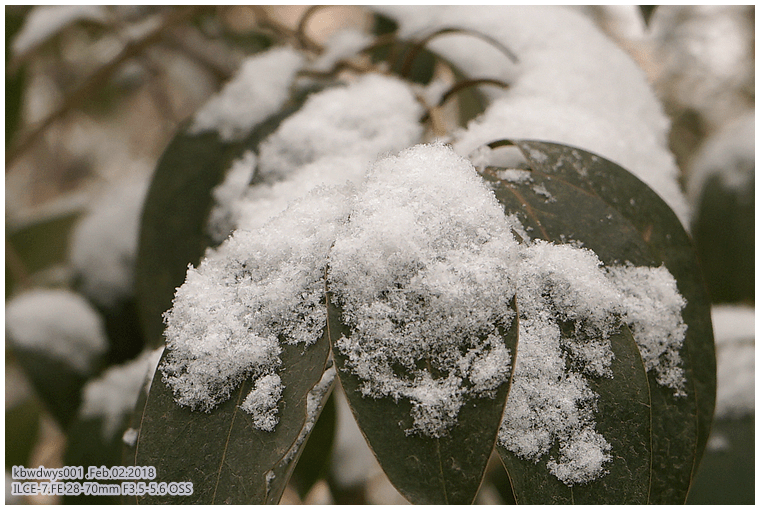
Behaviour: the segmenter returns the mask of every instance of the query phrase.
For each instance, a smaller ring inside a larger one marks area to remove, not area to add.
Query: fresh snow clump
[[[348,214],[348,190],[344,188],[320,188],[290,205],[289,209],[256,232],[238,230],[216,250],[209,250],[204,260],[197,269],[190,268],[185,282],[177,291],[172,309],[165,314],[168,355],[161,366],[165,381],[173,390],[178,404],[208,411],[229,397],[232,390],[246,377],[252,377],[255,387],[243,407],[253,414],[258,427],[269,431],[274,425],[275,413],[271,404],[279,399],[275,373],[281,363],[279,338],[290,344],[312,344],[321,336],[327,318],[323,301],[325,287],[324,276],[328,253],[337,229]]]
[[[107,342],[102,318],[82,296],[67,290],[50,290],[31,290],[11,299],[5,309],[6,332],[9,342],[21,349],[29,349],[61,360],[78,372],[85,374],[91,372],[99,359],[107,351]]]
[[[259,164],[263,177],[271,173],[285,176],[294,169],[327,156],[339,156],[346,152],[365,155],[365,164],[372,163],[378,155],[403,149],[418,139],[422,131],[419,121],[423,109],[416,100],[408,84],[398,79],[375,74],[366,74],[347,86],[332,88],[310,97],[301,109],[283,122],[277,130],[260,145]]]
[[[134,266],[137,254],[138,240],[142,209],[149,183],[148,179],[130,179],[117,181],[94,203],[87,213],[77,224],[72,233],[69,258],[77,274],[81,280],[81,291],[99,305],[107,307],[133,295]]]
[[[466,398],[490,396],[509,377],[511,356],[501,337],[515,316],[509,304],[514,288],[510,273],[519,246],[510,233],[503,211],[469,162],[442,145],[417,146],[378,162],[369,173],[366,184],[356,198],[346,230],[336,240],[331,255],[329,285],[343,311],[343,320],[351,329],[351,335],[336,342],[341,353],[348,357],[348,366],[362,381],[363,396],[410,399],[414,424],[407,432],[441,438],[456,422],[457,415]],[[433,377],[430,370],[419,368],[427,361],[440,376]]]
[[[250,57],[244,62],[235,77],[218,93],[209,100],[195,115],[190,133],[198,133],[211,130],[217,131],[223,140],[233,140],[246,135],[250,129],[281,109],[289,97],[291,83],[304,62],[302,54],[289,47],[278,47]]]
[[[675,279],[664,266],[657,268],[625,266],[614,266],[607,269],[610,277],[622,295],[622,313],[630,326],[642,357],[647,371],[655,370],[658,384],[674,389],[678,395],[683,393],[684,376],[679,353],[684,340],[687,327],[683,321],[681,313],[686,304],[685,300],[678,292]]]
[[[221,243],[238,225],[240,216],[239,205],[246,192],[255,173],[257,159],[255,153],[249,150],[233,162],[231,167],[227,170],[224,180],[211,191],[214,199],[214,205],[209,215],[207,226],[207,232],[216,243]]]
[[[233,166],[256,166],[261,181],[236,198],[224,192],[215,197],[219,211],[230,211],[226,216],[230,222],[217,225],[222,216],[211,218],[208,226],[209,232],[225,232],[234,227],[250,230],[257,229],[285,209],[291,200],[305,195],[318,185],[341,185],[348,181],[359,184],[364,177],[367,168],[381,155],[398,152],[418,142],[423,133],[419,120],[423,110],[409,86],[399,79],[378,75],[366,75],[346,85],[328,89],[312,95],[300,110],[285,120],[275,132],[262,143],[255,162],[247,156]]]
[[[256,380],[255,386],[247,396],[240,408],[253,416],[253,423],[255,428],[269,432],[273,431],[279,420],[276,416],[277,412],[277,406],[282,394],[283,387],[280,376],[276,374],[268,374]]]
[[[110,368],[96,379],[89,381],[83,389],[83,402],[79,411],[80,416],[84,418],[99,418],[103,420],[102,436],[105,441],[111,441],[125,417],[132,413],[140,392],[148,377],[148,387],[163,351],[163,347],[151,351],[145,351],[136,359],[124,364]]]

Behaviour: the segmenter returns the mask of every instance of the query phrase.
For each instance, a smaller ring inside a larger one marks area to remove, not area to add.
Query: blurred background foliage
[[[108,300],[101,291],[89,291],[88,280],[97,263],[78,260],[75,251],[86,235],[75,233],[104,201],[116,208],[110,214],[138,222],[141,195],[113,192],[149,180],[158,159],[178,127],[232,76],[244,57],[275,44],[274,33],[295,35],[306,7],[287,6],[175,7],[98,6],[54,7],[5,6],[6,110],[5,251],[6,301],[32,288],[64,288],[83,293],[101,315],[111,345],[105,365],[129,361],[141,351],[142,341],[129,292]],[[754,5],[744,6],[592,6],[579,8],[637,61],[647,74],[672,122],[670,141],[693,212],[692,229],[714,303],[745,307],[754,318]],[[338,434],[321,433],[325,441],[307,455],[332,456],[329,468],[298,474],[282,502],[339,503],[361,502],[394,504],[403,502],[366,450],[359,432],[350,428],[345,408],[337,404],[329,419],[338,423]],[[56,467],[64,465],[67,440],[84,441],[82,430],[71,432],[51,412],[6,341],[6,488],[11,465]],[[720,415],[713,428],[713,436],[690,497],[690,503],[754,503],[754,405],[750,411]],[[311,11],[306,34],[319,43],[344,26],[371,29],[376,21],[365,8],[342,6]],[[136,239],[129,229],[96,239],[117,245],[120,264],[130,270]],[[511,495],[502,490],[504,471],[494,466],[477,502],[505,503]],[[723,356],[754,356],[754,334],[744,336],[744,351],[718,347],[719,367]],[[132,204],[119,213],[119,199]],[[6,502],[26,502],[10,496],[6,490]],[[43,502],[62,502],[58,497],[46,497]]]

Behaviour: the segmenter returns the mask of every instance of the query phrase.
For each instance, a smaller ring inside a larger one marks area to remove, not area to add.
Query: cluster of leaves
[[[128,452],[129,464],[156,466],[161,481],[193,481],[195,490],[191,497],[138,497],[137,503],[273,503],[279,500],[291,474],[303,495],[322,467],[313,451],[328,451],[333,432],[334,411],[327,405],[309,442],[300,440],[310,432],[306,408],[307,397],[332,363],[360,428],[391,483],[412,503],[471,503],[475,499],[492,453],[496,450],[510,478],[505,491],[519,503],[683,503],[707,443],[714,403],[715,367],[709,307],[692,245],[675,214],[653,191],[622,167],[586,151],[553,143],[524,140],[492,142],[492,149],[508,145],[518,148],[532,174],[532,186],[541,185],[557,200],[546,201],[523,184],[500,179],[498,169],[487,167],[481,171],[507,214],[514,214],[541,239],[557,243],[578,242],[593,250],[606,265],[624,261],[650,267],[664,265],[675,277],[688,304],[682,315],[689,329],[682,352],[688,396],[674,400],[672,391],[657,385],[654,374],[647,374],[631,332],[626,328],[612,338],[613,378],[595,381],[592,388],[599,394],[599,430],[610,440],[617,460],[603,479],[570,488],[548,474],[545,465],[521,459],[495,443],[509,389],[505,382],[492,399],[470,399],[460,411],[458,422],[446,437],[408,436],[398,424],[409,420],[409,404],[388,398],[365,399],[357,390],[361,381],[345,368],[346,360],[334,346],[339,337],[350,334],[326,291],[324,302],[329,319],[322,338],[307,349],[283,345],[281,377],[285,388],[275,432],[257,431],[239,405],[252,383],[242,383],[229,400],[207,415],[176,405],[171,390],[157,373],[148,397],[137,408],[141,428],[135,449]],[[180,130],[160,160],[144,211],[136,285],[142,323],[150,343],[161,344],[161,313],[170,307],[174,289],[183,282],[187,263],[197,264],[209,242],[204,227],[212,203],[211,188],[221,180],[231,161],[246,150],[256,150],[260,142],[303,103],[303,97],[294,97],[285,110],[261,123],[241,142],[224,142],[213,132],[197,135]],[[373,57],[410,64],[391,65],[400,75],[425,83],[431,79],[430,67],[437,57],[419,43],[386,38],[392,51],[375,51]],[[518,321],[502,338],[519,359]]]
[[[628,260],[636,265],[668,267],[688,304],[682,315],[689,329],[681,352],[687,381],[686,398],[675,399],[646,372],[631,332],[625,328],[612,338],[614,378],[592,381],[592,389],[599,395],[597,428],[611,443],[617,460],[603,479],[568,488],[548,473],[544,462],[535,464],[494,445],[510,385],[503,384],[492,399],[469,400],[460,412],[457,425],[444,437],[407,436],[397,423],[409,421],[409,404],[386,399],[363,399],[356,390],[361,381],[344,368],[346,360],[333,345],[347,331],[326,292],[324,305],[329,319],[323,337],[309,348],[283,346],[281,376],[285,388],[274,433],[255,430],[239,405],[250,390],[250,380],[235,391],[232,398],[208,414],[179,407],[158,372],[149,394],[142,394],[129,426],[140,431],[136,445],[124,447],[120,432],[108,446],[98,442],[100,423],[79,421],[73,415],[84,379],[61,384],[61,370],[31,359],[24,362],[43,398],[69,432],[68,465],[153,465],[159,471],[157,481],[193,481],[194,493],[191,497],[147,496],[127,501],[131,503],[277,503],[290,482],[302,497],[325,472],[336,428],[335,398],[328,392],[320,394],[319,418],[313,429],[308,422],[307,399],[327,368],[333,364],[358,424],[390,481],[413,503],[471,503],[475,498],[495,452],[509,475],[498,482],[505,497],[523,503],[683,503],[704,452],[711,423],[715,391],[715,360],[708,302],[692,245],[676,216],[653,191],[623,168],[586,151],[553,143],[525,140],[491,142],[493,148],[511,146],[521,153],[532,176],[532,184],[504,181],[493,166],[482,169],[482,178],[491,184],[506,214],[515,215],[537,238],[557,243],[578,242],[593,250],[606,265]],[[220,182],[232,162],[247,150],[257,151],[259,143],[302,106],[311,89],[294,95],[282,111],[253,128],[242,141],[226,141],[213,132],[189,134],[187,124],[181,127],[158,163],[144,210],[135,280],[136,299],[105,313],[110,337],[127,339],[108,362],[113,364],[134,356],[144,346],[163,346],[161,313],[170,308],[175,289],[183,283],[188,264],[197,265],[212,242],[204,228],[213,203],[211,189]],[[470,78],[427,48],[427,42],[454,30],[445,28],[413,42],[397,38],[393,21],[377,16],[375,32],[378,41],[364,51],[373,64],[386,63],[389,71],[415,83],[428,84],[438,64],[448,65],[458,82],[440,102],[456,97],[461,126],[486,108],[477,85],[508,87],[502,81]],[[311,9],[293,34],[273,25],[239,44],[257,52],[280,39],[295,40],[303,49],[313,49],[303,29],[315,9]],[[37,429],[38,403],[29,402],[5,417],[21,432]],[[509,349],[519,357],[518,322],[502,338]],[[27,448],[6,457],[6,465],[23,464],[30,454]],[[529,188],[541,184],[556,200],[546,201]],[[433,108],[423,119],[435,134],[437,112]],[[331,87],[343,64],[323,77],[323,86]]]

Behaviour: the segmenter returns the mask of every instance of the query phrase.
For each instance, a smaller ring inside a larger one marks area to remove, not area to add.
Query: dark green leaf
[[[494,446],[508,391],[508,383],[502,384],[494,398],[471,399],[460,409],[456,424],[445,436],[438,439],[413,435],[407,436],[404,431],[412,426],[411,403],[407,400],[394,401],[390,398],[363,398],[359,391],[360,379],[346,369],[346,358],[333,348],[339,378],[355,418],[366,440],[390,480],[403,496],[414,504],[471,504],[476,497],[489,458]],[[328,303],[329,317],[328,330],[332,343],[351,332],[340,321],[340,309]],[[516,323],[502,337],[513,356],[517,348],[517,330]]]
[[[106,355],[106,361],[108,365],[124,363],[129,360],[134,359],[142,350],[144,346],[144,341],[137,314],[136,303],[134,297],[127,297],[119,300],[106,307],[97,303],[93,303],[102,315],[109,344],[109,349]]]
[[[38,436],[38,428],[41,408],[37,400],[33,396],[7,409],[5,413],[5,469],[9,472],[14,465],[29,466],[30,455],[36,443]]]
[[[51,357],[45,353],[36,350],[14,347],[14,353],[18,362],[33,385],[36,393],[49,411],[63,429],[67,428],[75,416],[81,400],[80,392],[86,381],[87,377],[76,370],[67,363],[59,359]]]
[[[116,428],[113,437],[107,438],[103,434],[104,420],[102,416],[85,418],[80,415],[75,418],[66,432],[67,441],[64,456],[64,466],[84,466],[86,471],[88,466],[104,466],[109,467],[122,465],[121,456],[123,443],[122,439],[127,419]],[[76,495],[66,494],[64,498],[64,504],[118,504],[121,499],[117,496],[108,496]]]
[[[751,169],[753,177],[746,187],[737,189],[732,185],[727,185],[719,175],[713,175],[704,182],[698,206],[694,212],[692,228],[695,243],[704,272],[712,302],[754,302],[755,274],[755,228],[754,169]],[[746,161],[747,166],[755,163]]]
[[[6,244],[13,249],[23,265],[26,272],[30,274],[43,270],[57,264],[65,263],[68,255],[69,233],[79,217],[79,211],[67,211],[59,215],[51,215],[42,218],[38,221],[16,228],[11,225],[6,224]],[[16,283],[12,278],[6,281],[6,295],[10,295]],[[14,276],[12,270],[5,273]],[[5,267],[8,268],[8,260]]]
[[[534,168],[579,187],[597,196],[618,211],[636,230],[658,261],[662,261],[676,280],[679,291],[688,303],[682,313],[688,328],[682,352],[687,382],[693,388],[687,389],[688,397],[673,400],[670,393],[655,383],[650,375],[653,405],[654,467],[651,503],[670,503],[683,502],[707,443],[715,403],[716,385],[716,365],[709,300],[698,261],[691,240],[673,211],[657,194],[635,176],[618,165],[598,156],[580,149],[550,143],[523,140],[515,143]],[[696,415],[696,451],[688,477],[684,474],[688,466],[673,463],[674,440],[679,442],[678,452],[690,448],[685,439],[689,429],[692,415]],[[658,401],[668,407],[667,412],[657,411]],[[598,246],[589,240],[587,245],[596,251]],[[661,494],[673,496],[661,500]],[[629,258],[635,265],[641,262]],[[604,263],[610,262],[599,254]]]
[[[716,447],[707,449],[687,500],[688,504],[713,505],[753,505],[755,501],[755,419],[754,414],[732,418],[716,418],[711,433],[711,441],[715,441]]]
[[[554,446],[551,451],[536,463],[521,459],[501,446],[497,448],[509,475],[517,503],[522,504],[646,504],[648,500],[650,465],[651,460],[649,388],[646,374],[635,342],[628,327],[623,325],[620,332],[610,337],[615,358],[612,363],[613,379],[588,379],[589,387],[599,395],[596,417],[596,430],[606,438],[612,447],[613,461],[605,466],[609,472],[604,476],[587,484],[568,487],[550,473],[547,464],[548,459],[558,455],[558,447]]]
[[[294,463],[282,461],[299,437],[307,419],[307,399],[309,391],[321,380],[329,354],[329,342],[326,335],[311,346],[283,345],[281,357],[283,364],[279,372],[284,388],[278,414],[279,422],[272,433],[252,428],[252,418],[238,407],[253,385],[249,379],[231,394],[231,398],[214,409],[211,413],[193,412],[175,403],[171,391],[162,380],[160,370],[156,372],[144,411],[136,449],[135,461],[137,465],[156,466],[158,482],[193,482],[193,496],[140,497],[138,503],[259,504],[278,501]],[[267,484],[267,473],[275,469],[275,477]],[[297,460],[298,451],[293,451],[293,461]]]
[[[5,94],[5,136],[6,148],[18,129],[21,116],[22,104],[22,96],[25,85],[26,66],[21,66],[13,72],[9,72],[7,64],[11,61],[11,54],[12,42],[23,25],[26,15],[25,10],[5,7],[5,53],[6,71]]]

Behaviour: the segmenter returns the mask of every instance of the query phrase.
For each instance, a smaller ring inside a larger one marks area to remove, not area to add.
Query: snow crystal
[[[491,395],[509,374],[509,354],[499,333],[509,327],[514,314],[508,305],[513,286],[509,275],[517,247],[499,204],[468,162],[443,145],[415,146],[397,156],[381,160],[371,169],[364,187],[357,195],[346,230],[339,234],[331,254],[329,285],[343,311],[343,319],[352,331],[335,344],[348,359],[348,366],[362,381],[361,389],[363,396],[410,399],[414,424],[407,432],[440,437],[456,423],[457,414],[467,397]],[[433,373],[420,365],[429,362]]]
[[[664,266],[654,268],[629,266],[608,267],[608,272],[616,286],[622,294],[622,309],[638,346],[647,371],[655,370],[658,384],[675,389],[677,394],[683,394],[684,376],[679,353],[684,340],[687,327],[683,321],[681,312],[686,304],[685,300],[678,292],[675,279]]]
[[[103,322],[96,310],[80,295],[67,290],[30,290],[9,300],[5,310],[6,331],[9,342],[19,348],[33,350],[60,359],[81,373],[86,374],[92,370],[107,349],[107,342]]]
[[[105,441],[111,441],[126,417],[132,413],[138,398],[140,391],[146,383],[146,377],[151,376],[155,370],[163,351],[163,347],[150,351],[145,351],[138,358],[122,365],[111,367],[99,377],[88,382],[83,389],[83,400],[78,414],[84,418],[102,418],[102,436]]]
[[[712,317],[715,334],[717,365],[717,378],[716,417],[739,417],[754,413],[755,380],[754,376],[755,362],[755,353],[754,342],[755,332],[754,307],[734,305],[721,305],[712,307]]]
[[[72,6],[37,6],[32,9],[26,18],[24,24],[12,42],[13,54],[18,57],[53,36],[67,26],[80,20],[91,20],[103,22],[108,18],[108,14],[104,6],[86,5],[76,5]]]
[[[210,250],[197,269],[190,268],[185,282],[177,291],[172,309],[165,314],[168,355],[161,367],[165,381],[174,391],[175,399],[179,404],[208,411],[229,397],[232,390],[246,377],[251,377],[256,385],[263,379],[275,373],[280,364],[280,342],[311,344],[322,335],[326,319],[324,304],[324,275],[328,252],[338,228],[347,215],[349,188],[320,188],[293,203],[286,211],[256,232],[238,230],[216,250]]]
[[[280,376],[276,374],[269,374],[257,379],[254,387],[244,401],[240,408],[253,416],[253,426],[258,429],[271,432],[275,427],[279,420],[276,416],[278,410],[277,405],[281,397],[283,388]]]
[[[504,169],[502,170],[496,170],[496,178],[509,182],[516,183],[521,183],[532,182],[532,174],[529,170],[515,169]]]
[[[546,464],[551,473],[568,486],[589,482],[599,477],[604,471],[603,465],[610,460],[611,456],[607,452],[612,448],[602,436],[588,428],[575,433],[569,442],[560,448],[560,462],[551,460]]]
[[[483,89],[484,94],[493,99],[483,116],[471,122],[467,129],[455,134],[454,148],[461,154],[468,154],[480,145],[499,139],[539,139],[578,146],[614,161],[635,174],[654,189],[676,213],[683,223],[687,225],[688,209],[678,184],[679,171],[667,147],[669,122],[643,72],[630,57],[582,15],[563,7],[531,6],[381,6],[376,8],[399,21],[401,37],[424,34],[443,27],[460,27],[492,37],[512,50],[519,58],[517,65],[511,62],[497,49],[473,35],[451,34],[431,41],[430,48],[443,55],[470,76],[496,78],[511,84],[507,90],[491,87]]]
[[[277,47],[252,56],[245,60],[235,77],[229,82],[196,113],[189,132],[196,133],[212,130],[217,131],[223,140],[233,140],[246,135],[253,126],[280,110],[290,96],[290,86],[297,72],[303,64],[303,55],[289,47]]]
[[[533,191],[537,194],[544,197],[547,202],[556,202],[556,198],[547,190],[544,184],[540,184],[532,187]]]
[[[81,281],[81,291],[99,305],[108,307],[132,295],[134,272],[142,208],[149,184],[148,179],[131,178],[116,181],[93,203],[88,212],[74,227],[71,237],[69,259]]]

